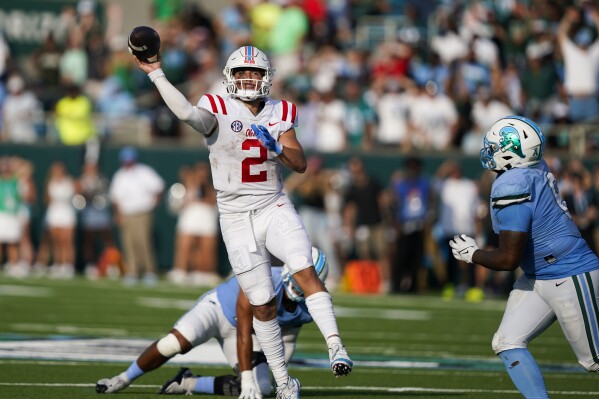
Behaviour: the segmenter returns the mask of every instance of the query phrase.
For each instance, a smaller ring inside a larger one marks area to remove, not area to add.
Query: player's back
[[[532,218],[529,226],[522,226],[529,234],[529,239],[527,243],[521,267],[529,277],[541,279],[552,279],[566,277],[599,268],[599,261],[582,238],[559,194],[557,184],[546,163],[543,161],[536,166],[529,168],[515,168],[505,172],[497,178],[493,185],[491,196],[491,203],[495,214],[501,215],[501,209],[510,206],[525,206],[531,208]],[[501,229],[494,214],[494,224],[496,231]]]
[[[207,94],[200,99],[198,106],[206,109],[215,115],[218,121],[218,127],[215,133],[207,139],[214,184],[217,191],[217,198],[220,212],[225,213],[243,212],[261,208],[277,200],[282,194],[283,183],[281,167],[274,154],[264,148],[256,138],[251,126],[253,124],[265,126],[276,141],[281,134],[296,126],[297,112],[295,105],[286,101],[276,101],[266,97],[264,107],[258,115],[254,115],[242,101],[217,95]]]

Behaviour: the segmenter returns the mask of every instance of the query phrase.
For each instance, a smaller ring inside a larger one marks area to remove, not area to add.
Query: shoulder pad
[[[224,99],[220,95],[212,94],[205,94],[199,99],[198,106],[203,108],[209,111],[214,114],[221,113],[219,114],[227,115],[227,108]]]
[[[292,124],[292,126],[297,126],[297,107],[294,103],[284,100],[280,100],[281,110],[281,120]]]
[[[512,205],[530,201],[532,198],[532,189],[529,181],[524,174],[516,173],[508,173],[510,174],[509,178],[503,178],[505,174],[499,177],[493,185],[491,193],[491,204],[493,208],[500,209]]]

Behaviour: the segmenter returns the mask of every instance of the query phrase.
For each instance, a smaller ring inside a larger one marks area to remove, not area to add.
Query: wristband
[[[152,83],[154,83],[156,79],[160,78],[161,77],[165,77],[165,75],[162,69],[160,68],[157,69],[149,73],[148,76],[150,79]]]
[[[241,375],[241,380],[249,380],[253,381],[253,375],[252,370],[245,370],[247,371],[243,371],[239,374]]]

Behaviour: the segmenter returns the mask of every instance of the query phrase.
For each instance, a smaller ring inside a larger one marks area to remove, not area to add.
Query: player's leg
[[[576,355],[579,363],[586,371],[593,372],[599,371],[599,311],[597,301],[599,297],[599,269],[564,279],[551,280],[544,282],[543,295],[546,301],[552,305],[564,334]]]
[[[525,398],[548,398],[546,387],[539,367],[527,347],[530,341],[547,329],[555,320],[555,315],[551,308],[534,289],[535,281],[527,278],[523,275],[515,284],[508,300],[503,318],[498,330],[494,335],[492,345],[495,352],[502,360],[513,383]]]
[[[189,351],[192,346],[176,329],[172,329],[166,336],[161,339],[154,342],[144,350],[144,352],[134,361],[129,366],[127,370],[114,377],[99,380],[96,385],[96,392],[101,393],[112,393],[117,392],[127,387],[138,378],[146,373],[154,370],[161,366],[178,353],[183,353]]]
[[[287,203],[281,207],[273,208],[272,221],[269,226],[266,236],[266,246],[273,255],[280,259],[289,267],[294,279],[304,292],[305,302],[311,315],[327,343],[333,373],[337,376],[350,374],[353,364],[349,357],[340,337],[331,297],[324,285],[318,277],[313,266],[311,244],[305,228],[303,224],[291,203]]]
[[[195,305],[177,321],[169,333],[164,337],[154,342],[134,361],[130,365],[127,370],[114,377],[99,380],[96,385],[96,392],[101,393],[111,393],[119,391],[127,387],[135,380],[146,373],[154,370],[161,366],[174,356],[180,353],[186,353],[194,347],[203,343],[213,337],[218,336],[220,318],[218,313],[222,314],[215,291],[209,291],[197,301]]]

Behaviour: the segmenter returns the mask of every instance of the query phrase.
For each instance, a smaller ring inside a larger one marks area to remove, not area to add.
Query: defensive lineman
[[[253,327],[275,378],[278,398],[300,398],[300,385],[298,380],[290,377],[286,367],[280,327],[277,323],[275,297],[270,268],[270,252],[288,266],[294,278],[305,294],[307,307],[327,342],[332,370],[336,376],[350,374],[353,365],[340,338],[331,298],[315,272],[310,255],[311,245],[305,228],[290,200],[283,191],[281,163],[295,172],[304,173],[306,166],[305,155],[294,129],[298,122],[297,107],[289,101],[268,98],[274,72],[267,57],[257,48],[245,45],[232,53],[223,71],[229,98],[208,94],[201,97],[197,106],[193,106],[166,78],[160,66],[160,62],[146,63],[135,57],[138,67],[146,73],[158,89],[164,101],[177,117],[205,136],[217,195],[221,229],[232,268],[253,309]],[[242,373],[247,370],[240,365]]]
[[[116,376],[99,380],[96,386],[97,393],[113,393],[123,390],[139,377],[161,366],[177,354],[189,352],[193,348],[214,338],[218,341],[229,364],[233,369],[237,369],[239,364],[251,364],[251,370],[242,381],[236,376],[231,375],[216,377],[194,377],[186,367],[163,386],[160,393],[169,394],[203,393],[233,396],[238,396],[244,399],[257,399],[270,394],[272,390],[270,372],[258,344],[252,340],[252,313],[246,296],[240,290],[236,276],[203,295],[175,324],[167,336],[151,344],[124,372]],[[304,302],[303,293],[297,287],[287,267],[273,267],[272,272],[276,295],[278,321],[282,328],[285,346],[285,358],[287,363],[294,352],[297,338],[302,326],[312,320]],[[312,255],[314,266],[320,280],[325,282],[329,270],[325,254],[317,248],[312,248]]]
[[[493,350],[502,359],[513,382],[525,398],[549,398],[539,367],[527,348],[529,342],[543,332],[557,319],[581,366],[588,372],[599,372],[599,312],[597,306],[599,298],[599,261],[581,236],[558,192],[556,181],[543,158],[544,136],[537,124],[527,118],[512,116],[498,120],[486,134],[480,156],[483,167],[497,172],[498,176],[492,187],[490,200],[493,229],[499,234],[499,249],[481,251],[473,239],[463,234],[455,236],[450,242],[455,259],[478,264],[493,270],[515,270],[519,265],[525,273],[516,281],[509,297],[503,319],[493,339]]]

